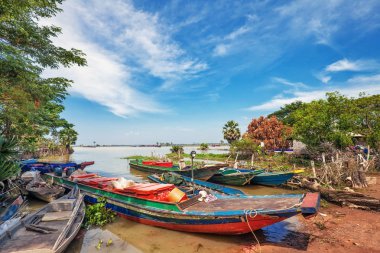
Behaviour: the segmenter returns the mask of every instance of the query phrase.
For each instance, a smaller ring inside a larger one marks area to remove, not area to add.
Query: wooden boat
[[[209,181],[217,183],[230,185],[243,186],[250,183],[250,182],[255,176],[256,175],[261,173],[265,171],[263,170],[250,170],[242,171],[238,169],[232,168],[222,168],[215,174],[209,179]]]
[[[76,163],[73,162],[65,163],[41,162],[37,162],[35,163],[29,162],[21,162],[20,165],[22,174],[23,173],[30,170],[35,171],[40,171],[41,173],[42,174],[55,171],[53,170],[58,167],[64,169],[69,167],[73,167],[76,169],[83,169],[88,166],[94,164],[93,160],[88,162]]]
[[[154,174],[147,177],[152,181],[158,183],[166,184],[170,183],[176,185],[180,189],[190,195],[193,191],[195,185],[195,194],[199,193],[199,191],[204,190],[215,193],[230,195],[245,195],[245,193],[237,189],[232,188],[221,185],[195,179],[192,183],[191,178],[172,172],[167,172],[160,174]]]
[[[287,181],[293,177],[295,173],[293,172],[264,172],[255,176],[251,181],[252,184],[257,184],[271,186],[277,186],[287,182]]]
[[[65,190],[64,188],[56,185],[53,185],[46,183],[38,174],[37,177],[29,183],[25,187],[29,194],[34,197],[47,202],[50,202],[60,197],[64,194]]]
[[[193,197],[183,201],[171,201],[169,197],[174,190],[179,191],[174,185],[166,184],[141,184],[129,187],[121,191],[112,188],[112,184],[91,185],[73,181],[68,178],[59,177],[51,173],[46,173],[43,178],[68,188],[79,187],[86,196],[85,200],[91,203],[96,203],[98,199],[106,197],[107,201],[106,207],[113,210],[126,219],[145,224],[179,231],[222,234],[244,234],[281,221],[301,213],[307,215],[316,213],[319,205],[319,194],[299,194],[264,196],[230,195],[206,196],[212,201],[206,202],[198,196]]]
[[[166,167],[150,165],[144,165],[142,161],[140,160],[130,160],[129,164],[132,169],[134,169],[145,172],[152,173],[175,172],[179,174],[191,177],[191,166],[187,166],[186,168],[180,169],[178,166]],[[206,181],[214,175],[220,168],[225,167],[226,167],[226,164],[216,164],[214,165],[207,166],[200,168],[194,168],[194,178],[197,179],[205,180]]]
[[[2,197],[0,200],[0,224],[14,217],[18,212],[23,205],[24,203],[24,198],[20,195],[15,195],[17,196]]]
[[[33,252],[54,253],[63,252],[77,234],[80,229],[85,213],[85,208],[83,196],[77,188],[66,195],[59,199],[54,201],[35,212],[25,217],[6,229],[4,233],[0,234],[0,252],[17,253]]]

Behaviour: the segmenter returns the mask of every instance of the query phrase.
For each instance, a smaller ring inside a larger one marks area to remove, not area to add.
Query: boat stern
[[[306,193],[303,198],[302,200],[301,209],[302,214],[305,218],[309,218],[315,216],[317,213],[320,206],[320,194],[318,193]]]

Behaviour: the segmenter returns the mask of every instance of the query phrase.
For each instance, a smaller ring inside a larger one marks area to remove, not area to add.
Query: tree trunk
[[[325,189],[321,187],[318,183],[309,181],[305,178],[300,179],[301,187],[308,189],[308,190],[320,192],[321,195],[324,199],[342,206],[347,206],[351,207],[365,210],[369,210],[380,211],[380,200],[360,193],[354,192]]]

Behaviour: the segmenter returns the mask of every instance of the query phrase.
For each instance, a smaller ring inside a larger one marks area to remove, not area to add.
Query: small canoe
[[[158,174],[166,172],[173,172],[186,176],[191,177],[192,171],[190,166],[184,167],[186,168],[180,169],[178,166],[166,167],[151,165],[147,165],[143,164],[143,161],[139,160],[130,160],[129,163],[130,167],[137,170],[154,174],[154,173]],[[194,178],[207,181],[210,178],[221,168],[226,167],[226,164],[216,164],[214,165],[206,166],[199,168],[194,168]]]
[[[277,186],[287,182],[290,179],[294,176],[294,172],[264,172],[255,176],[251,181],[252,184],[257,184],[271,186]]]
[[[2,198],[2,200],[0,200],[0,224],[12,218],[17,214],[24,203],[24,198],[20,195],[16,195],[18,196],[8,197]]]
[[[195,194],[202,190],[211,191],[214,193],[229,195],[245,195],[245,193],[237,189],[232,188],[221,185],[195,179],[192,183],[191,178],[172,172],[162,173],[161,175],[155,174],[148,176],[148,180],[149,179],[154,182],[159,183],[165,184],[170,183],[175,185],[183,191],[187,193],[193,193],[193,182],[195,187]]]
[[[6,229],[0,236],[0,252],[19,253],[32,252],[59,253],[64,251],[77,234],[83,221],[85,213],[85,207],[83,197],[78,188],[74,188],[70,193],[46,205],[37,211],[20,220]]]
[[[259,174],[263,172],[263,170],[248,170],[242,171],[238,169],[232,168],[222,168],[215,174],[209,179],[209,181],[221,184],[233,185],[238,186],[243,186],[250,183],[250,182],[255,176],[255,175]]]
[[[42,180],[38,175],[36,178],[26,185],[26,189],[30,195],[34,197],[47,202],[51,202],[56,199],[60,197],[64,194],[65,190],[64,188],[59,186],[53,185],[51,185]]]

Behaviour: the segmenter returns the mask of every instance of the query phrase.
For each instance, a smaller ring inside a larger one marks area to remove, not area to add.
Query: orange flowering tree
[[[261,116],[257,119],[253,119],[249,125],[248,124],[248,129],[245,136],[253,141],[258,144],[264,143],[264,149],[267,150],[281,149],[285,149],[289,147],[290,143],[288,139],[291,135],[291,128],[285,125],[274,116],[269,118]]]

